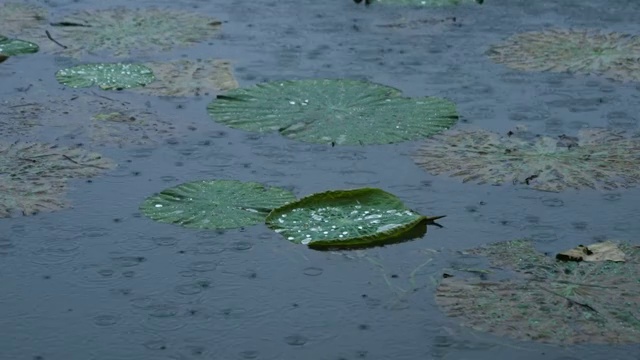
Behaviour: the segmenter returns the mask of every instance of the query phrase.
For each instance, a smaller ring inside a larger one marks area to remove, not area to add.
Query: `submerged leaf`
[[[419,98],[404,98],[398,89],[372,83],[353,80],[301,80],[299,81],[282,81],[259,84],[251,88],[231,90],[211,103],[208,108],[209,113],[216,121],[231,127],[251,131],[264,132],[277,131],[284,136],[301,141],[313,143],[355,145],[383,144],[399,142],[427,137],[445,130],[457,122],[458,118],[454,104],[447,100],[433,97]]]
[[[432,7],[451,6],[469,4],[482,4],[484,0],[374,0],[371,2],[376,3],[394,5],[417,6]]]
[[[436,302],[446,314],[477,330],[520,339],[563,344],[586,343],[591,344],[602,343],[611,344],[636,343],[640,342],[640,260],[640,248],[623,243],[618,245],[627,257],[628,262],[572,262],[558,261],[537,252],[529,241],[518,240],[493,244],[484,248],[474,249],[470,253],[489,257],[494,271],[499,267],[506,271],[486,273],[476,276],[461,272],[459,276],[443,278],[436,292]]]
[[[165,51],[177,47],[191,45],[210,38],[217,33],[221,26],[221,22],[213,18],[199,14],[169,9],[147,8],[133,9],[122,7],[110,9],[80,11],[55,23],[58,40],[69,47],[63,53],[73,56],[78,56],[86,51],[90,54],[99,54],[106,51],[109,55],[120,57],[133,55],[138,52]]]
[[[169,96],[193,96],[206,95],[224,90],[228,90],[237,88],[238,84],[233,75],[231,63],[225,60],[208,59],[195,61],[185,60],[180,60],[167,63],[150,63],[145,65],[151,68],[157,80],[143,88],[136,89],[137,91],[154,95]]]
[[[48,13],[46,9],[40,6],[28,4],[23,1],[21,2],[7,2],[0,5],[0,33],[7,34],[11,36],[23,36],[26,30],[37,29],[42,32],[44,32],[44,28],[47,24]]]
[[[362,189],[329,191],[312,195],[273,210],[266,219],[267,225],[290,241],[307,245],[313,248],[331,248],[335,247],[350,248],[387,244],[407,240],[424,235],[428,218],[409,209],[395,196],[382,190],[373,188],[360,188]]]
[[[6,56],[13,56],[18,55],[38,52],[39,48],[36,44],[29,42],[17,39],[10,39],[1,35],[0,36],[0,53]]]
[[[95,63],[75,66],[67,69],[60,70],[56,73],[56,77],[59,83],[75,88],[88,87],[96,85],[105,90],[116,90],[144,86],[154,81],[155,77],[151,69],[143,65],[137,64],[109,63]]]
[[[16,211],[20,211],[27,216],[46,209],[50,211],[60,209],[66,206],[66,202],[60,198],[64,194],[66,181],[73,178],[88,178],[101,173],[113,167],[114,163],[96,153],[92,153],[78,148],[67,148],[44,144],[32,143],[18,143],[4,144],[0,143],[0,217],[7,217]]]
[[[228,229],[257,224],[263,221],[270,210],[296,199],[291,192],[275,187],[266,187],[261,184],[253,182],[242,182],[234,180],[207,180],[187,183],[163,190],[159,193],[148,198],[140,206],[141,211],[148,217],[159,222],[178,224],[190,228],[217,229]]]
[[[554,29],[538,32],[528,32],[514,35],[502,44],[492,46],[486,54],[496,62],[518,70],[564,72],[600,75],[620,81],[640,81],[640,36],[613,32],[605,32],[597,30],[581,30]]]
[[[535,189],[547,191],[561,191],[567,188],[579,189],[586,188],[614,189],[630,187],[640,182],[640,138],[629,138],[620,134],[600,129],[582,129],[576,138],[563,135],[558,137],[536,136],[529,136],[525,133],[510,133],[504,136],[482,130],[468,130],[454,131],[428,140],[413,157],[416,163],[434,175],[445,173],[462,177],[464,182],[488,183],[496,185],[505,183],[526,184]]]

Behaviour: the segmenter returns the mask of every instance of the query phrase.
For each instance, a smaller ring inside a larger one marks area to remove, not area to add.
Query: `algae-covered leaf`
[[[63,84],[75,88],[90,87],[96,85],[105,90],[122,89],[138,87],[144,86],[154,81],[155,77],[151,69],[143,65],[137,64],[111,63],[94,63],[75,66],[70,68],[59,70],[56,74],[57,81]]]
[[[24,54],[34,53],[38,51],[39,49],[38,45],[30,42],[17,39],[11,39],[0,35],[0,52],[6,56],[12,56]]]
[[[213,18],[200,14],[171,9],[149,8],[134,9],[122,7],[109,9],[80,11],[54,23],[58,40],[68,46],[62,53],[76,57],[86,52],[90,54],[100,54],[104,52],[117,57],[121,57],[154,51],[165,51],[177,47],[189,46],[212,37],[218,32],[221,26],[221,22]]]
[[[157,80],[142,88],[135,89],[137,91],[154,95],[169,96],[195,96],[204,95],[237,88],[238,84],[233,75],[231,63],[225,60],[207,59],[198,61],[184,60],[180,60],[167,63],[161,63],[157,62],[144,64],[151,68]]]
[[[640,36],[613,32],[605,32],[598,30],[552,29],[538,32],[528,32],[514,35],[501,44],[495,45],[488,50],[487,55],[496,62],[518,70],[564,72],[600,75],[620,81],[640,81]]]
[[[428,7],[433,7],[452,6],[470,4],[482,4],[484,0],[373,0],[372,3],[377,3],[389,5],[419,6]]]
[[[75,178],[86,178],[95,176],[113,167],[114,163],[98,154],[78,148],[69,148],[46,144],[17,142],[15,143],[0,143],[0,217],[7,217],[16,212],[21,212],[25,215],[30,215],[39,211],[47,210],[51,211],[64,208],[67,203],[61,198],[64,193],[66,181]]]
[[[468,130],[454,131],[427,140],[414,156],[415,162],[432,174],[448,173],[452,176],[462,177],[464,182],[488,183],[498,185],[505,183],[524,184],[538,190],[558,192],[568,188],[578,189],[585,188],[613,189],[630,187],[640,182],[640,138],[627,137],[622,134],[600,129],[583,129],[574,137],[563,135],[557,137],[535,136],[524,131],[511,132],[503,136],[483,130]]]
[[[141,211],[148,217],[159,222],[178,224],[188,228],[221,229],[237,228],[262,223],[270,210],[294,200],[295,196],[289,191],[275,187],[267,187],[261,184],[253,182],[242,182],[234,180],[206,180],[187,183],[166,189],[146,199],[140,206]]]
[[[212,102],[208,108],[209,113],[216,121],[231,127],[250,131],[265,132],[277,131],[282,135],[292,139],[313,143],[354,145],[383,144],[419,139],[441,132],[455,124],[458,118],[455,105],[447,100],[433,97],[417,98],[402,98],[399,90],[379,84],[353,80],[326,80],[283,81],[264,83],[248,88],[242,88],[229,91]]]
[[[266,218],[266,224],[291,242],[305,244],[313,248],[350,248],[380,245],[407,240],[424,235],[428,218],[409,209],[394,195],[374,187],[349,190],[335,190],[311,195],[273,210]]]
[[[493,266],[493,272],[475,276],[460,272],[459,276],[443,278],[436,292],[436,300],[441,309],[448,315],[477,330],[524,340],[564,344],[586,343],[594,344],[640,343],[640,247],[623,243],[617,244],[627,258],[626,262],[601,261],[597,262],[569,262],[556,260],[537,252],[529,241],[518,240],[493,244],[484,248],[474,249],[471,253],[487,257]],[[521,257],[523,253],[531,256]],[[505,271],[496,271],[499,267]]]
[[[618,244],[612,241],[604,241],[606,242],[597,243],[586,246],[580,245],[576,247],[557,254],[555,259],[566,261],[588,261],[592,262],[603,261],[608,261],[625,262],[625,253],[619,248]]]

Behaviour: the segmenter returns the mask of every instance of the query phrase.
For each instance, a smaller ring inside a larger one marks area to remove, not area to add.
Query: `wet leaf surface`
[[[459,118],[454,104],[447,100],[433,97],[417,98],[403,98],[399,90],[384,85],[354,80],[324,80],[281,81],[259,84],[253,87],[231,90],[217,98],[208,108],[209,114],[218,122],[234,128],[259,132],[277,132],[286,137],[304,142],[339,145],[357,145],[386,144],[418,139],[442,132],[455,124]]]
[[[426,232],[426,225],[427,218],[405,207],[399,198],[382,190],[373,188],[363,188],[351,190],[335,190],[311,195],[273,210],[265,220],[268,226],[291,242],[308,245],[313,248],[348,248],[377,245],[402,241],[421,236]]]
[[[82,88],[86,87],[97,86],[104,90],[118,90],[137,87],[142,87],[154,81],[155,77],[152,70],[144,65],[136,64],[112,63],[95,63],[91,64],[80,65],[65,69],[62,69],[56,72],[56,78],[60,83],[73,88]]]
[[[156,221],[167,223],[172,223],[191,228],[216,229],[228,229],[257,224],[263,222],[269,211],[288,202],[295,200],[295,196],[288,191],[275,187],[267,187],[261,184],[253,182],[242,182],[234,180],[206,180],[187,183],[163,190],[159,193],[148,198],[140,206],[141,211],[148,217]]]

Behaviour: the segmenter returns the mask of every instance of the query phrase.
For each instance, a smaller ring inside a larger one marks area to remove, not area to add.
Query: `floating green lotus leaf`
[[[217,33],[221,26],[221,22],[213,18],[194,13],[168,9],[149,8],[133,9],[121,7],[113,9],[82,11],[52,24],[56,26],[58,40],[69,47],[64,52],[75,57],[86,51],[91,54],[97,54],[104,52],[117,57],[130,56],[139,52],[164,51],[177,47],[191,45],[210,38]]]
[[[169,96],[193,96],[206,95],[223,90],[228,90],[237,88],[238,84],[233,75],[231,62],[223,60],[208,59],[199,61],[182,60],[166,63],[150,63],[145,65],[150,67],[155,75],[156,81],[143,88],[138,88],[137,91],[154,95]]]
[[[21,40],[15,39],[10,39],[1,35],[0,36],[0,53],[6,56],[12,56],[37,52],[39,49],[38,45],[33,43]]]
[[[75,66],[67,69],[59,70],[56,74],[57,81],[63,84],[75,88],[90,87],[96,85],[105,90],[117,90],[144,86],[154,81],[155,77],[151,69],[143,65],[137,64],[109,63],[95,63]]]
[[[393,5],[416,6],[433,7],[451,6],[469,4],[475,4],[482,3],[482,0],[373,0],[374,3]]]
[[[564,72],[601,75],[613,79],[621,81],[640,81],[640,36],[613,32],[609,33],[593,30],[574,30],[555,29],[538,32],[528,32],[515,35],[508,39],[502,44],[492,46],[486,54],[496,62],[518,70]]]
[[[473,249],[471,253],[488,257],[493,266],[480,277],[459,273],[441,280],[436,292],[436,302],[446,314],[477,330],[520,339],[563,344],[586,343],[593,344],[602,343],[611,344],[636,343],[640,341],[640,247],[622,243],[619,247],[626,255],[626,262],[569,262],[559,261],[537,252],[529,241],[519,240],[499,243],[480,249]],[[505,271],[496,271],[499,267]]]
[[[455,124],[458,118],[454,104],[448,100],[431,97],[413,99],[401,97],[400,91],[390,87],[367,82],[351,80],[303,80],[295,81],[274,82],[259,84],[251,88],[231,90],[225,95],[221,95],[208,106],[209,113],[215,120],[231,127],[260,132],[279,131],[282,135],[296,140],[314,143],[330,143],[350,145],[386,144],[422,138],[441,132]]]
[[[525,184],[539,190],[559,192],[567,188],[579,189],[583,188],[602,189],[628,188],[640,182],[640,138],[631,138],[602,129],[582,129],[575,138],[564,135],[557,137],[531,136],[524,131],[512,132],[504,136],[482,130],[473,131],[469,130],[455,131],[430,139],[413,155],[416,163],[434,175],[446,173],[463,178],[463,182],[473,181],[480,184],[489,183],[495,185],[506,183]]]
[[[28,4],[23,1],[21,2],[7,2],[0,5],[0,33],[8,34],[12,36],[22,36],[26,29],[28,30],[37,28],[44,33],[44,29],[43,27],[47,25],[48,11],[42,7],[36,5]]]
[[[331,248],[335,247],[350,248],[387,244],[406,240],[424,235],[428,218],[409,209],[395,196],[382,190],[373,188],[360,188],[362,189],[329,191],[312,195],[273,210],[267,217],[266,224],[291,242],[305,244],[313,248]]]
[[[60,198],[64,192],[66,180],[74,178],[85,178],[95,176],[114,166],[113,162],[96,154],[77,148],[64,148],[51,145],[35,143],[18,143],[4,144],[0,143],[0,217],[10,216],[13,212],[20,211],[25,215],[29,215],[39,211],[60,209],[66,206],[66,202]]]
[[[159,222],[178,224],[190,228],[217,229],[227,229],[253,225],[263,222],[270,210],[296,199],[291,192],[275,187],[266,187],[261,184],[253,182],[243,182],[232,180],[206,180],[187,183],[167,189],[146,199],[140,206],[141,211],[148,217]]]

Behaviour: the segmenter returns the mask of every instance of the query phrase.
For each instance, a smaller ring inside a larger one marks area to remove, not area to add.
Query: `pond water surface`
[[[69,193],[72,209],[0,220],[0,360],[45,359],[302,359],[306,360],[371,359],[640,359],[640,346],[558,346],[518,341],[473,331],[446,317],[435,304],[433,283],[456,256],[456,251],[492,242],[527,237],[534,240],[539,251],[552,252],[603,239],[618,239],[640,244],[640,188],[606,192],[588,190],[547,193],[519,187],[461,184],[458,179],[432,176],[416,166],[409,157],[420,142],[365,147],[312,145],[294,142],[274,134],[254,135],[214,123],[205,111],[214,94],[193,98],[161,98],[126,92],[99,92],[98,88],[73,90],[58,84],[52,75],[69,61],[42,52],[0,64],[0,99],[23,97],[27,101],[40,101],[47,96],[72,96],[95,93],[151,111],[175,125],[174,134],[158,146],[135,147],[91,146],[119,163],[117,168],[105,175],[73,182]],[[485,4],[433,9],[354,4],[352,0],[176,0],[140,1],[135,5],[177,7],[210,15],[224,22],[219,36],[192,47],[152,54],[139,61],[213,57],[231,60],[240,86],[281,79],[332,78],[363,79],[396,87],[409,96],[441,96],[456,102],[462,119],[458,127],[478,127],[503,133],[522,123],[534,132],[554,135],[573,133],[584,126],[637,130],[640,105],[640,84],[614,82],[600,77],[550,73],[522,73],[494,63],[484,55],[488,46],[518,32],[551,27],[589,27],[640,34],[640,2],[628,0],[541,1],[487,0]],[[290,243],[262,225],[223,232],[192,230],[151,221],[138,212],[138,205],[152,193],[185,182],[209,178],[240,179],[289,188],[298,196],[334,189],[374,186],[392,192],[419,213],[446,216],[420,240],[360,251],[318,252]],[[77,143],[72,130],[46,127],[35,134],[22,135],[0,130],[1,140],[38,139],[68,145]],[[95,0],[38,2],[56,15],[107,5]],[[131,6],[132,2],[114,0],[108,6]],[[384,26],[414,20],[410,27]],[[70,118],[85,110],[71,107]]]

